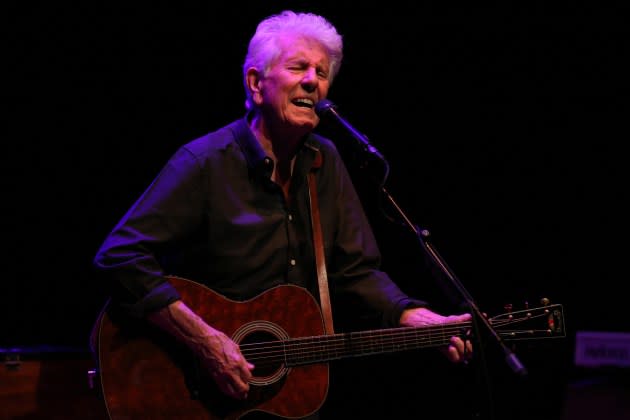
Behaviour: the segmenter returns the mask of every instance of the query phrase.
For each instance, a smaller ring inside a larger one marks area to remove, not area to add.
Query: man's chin
[[[293,126],[295,130],[299,130],[305,134],[313,130],[317,125],[319,121],[300,119],[302,120],[299,120],[293,121],[291,125]]]

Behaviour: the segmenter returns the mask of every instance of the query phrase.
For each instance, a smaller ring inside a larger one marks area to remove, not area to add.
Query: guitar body
[[[280,417],[296,418],[308,415],[318,410],[325,400],[328,392],[329,370],[327,362],[288,367],[281,363],[259,369],[257,362],[247,401],[236,401],[221,393],[193,355],[183,346],[170,340],[162,333],[145,324],[140,328],[117,322],[109,311],[104,311],[101,318],[98,342],[100,379],[106,407],[111,419],[237,419],[252,411],[264,411]],[[264,340],[273,341],[299,337],[312,337],[324,334],[324,325],[318,304],[307,291],[297,286],[285,285],[273,288],[248,301],[240,302],[230,300],[195,282],[177,277],[168,277],[189,307],[211,325],[227,334],[240,344]]]

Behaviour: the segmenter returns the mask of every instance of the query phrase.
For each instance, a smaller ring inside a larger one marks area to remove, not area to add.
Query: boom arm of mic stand
[[[384,195],[390,204],[394,207],[405,223],[418,238],[422,247],[431,258],[434,263],[443,273],[448,278],[452,285],[466,303],[473,316],[474,325],[476,326],[480,323],[499,346],[504,353],[506,362],[513,372],[520,376],[527,376],[527,370],[517,357],[505,344],[497,332],[483,315],[480,311],[474,300],[442,258],[432,244],[428,241],[429,233],[427,230],[419,229],[417,225],[413,224],[386,189],[381,186]]]

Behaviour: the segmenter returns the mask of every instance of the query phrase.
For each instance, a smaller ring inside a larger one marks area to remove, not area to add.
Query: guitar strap
[[[322,233],[320,219],[317,191],[316,182],[316,171],[321,167],[323,160],[321,152],[316,149],[316,156],[308,176],[309,196],[309,201],[311,213],[311,220],[317,275],[320,294],[320,300],[324,321],[325,332],[328,336],[334,334],[331,305],[329,292]]]

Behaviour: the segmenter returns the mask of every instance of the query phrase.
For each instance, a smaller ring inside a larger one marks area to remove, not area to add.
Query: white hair
[[[265,75],[272,63],[280,53],[277,42],[284,34],[293,34],[316,40],[325,48],[330,59],[329,80],[330,84],[339,71],[343,55],[343,46],[342,37],[328,20],[321,16],[311,13],[300,13],[286,10],[278,14],[270,16],[259,23],[255,33],[249,42],[248,51],[243,66],[243,76],[246,93],[246,107],[251,110],[253,103],[247,84],[246,75],[248,68],[257,68]]]

